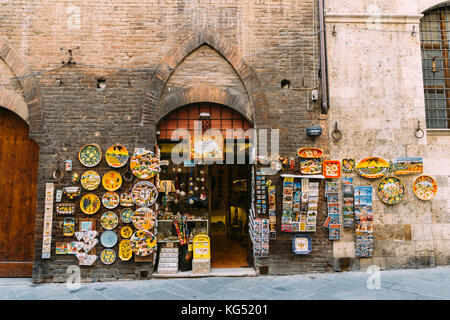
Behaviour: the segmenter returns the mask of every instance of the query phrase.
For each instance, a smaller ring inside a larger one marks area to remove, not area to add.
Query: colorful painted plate
[[[133,216],[133,210],[129,208],[125,208],[120,212],[120,216],[121,220],[125,223],[128,223],[132,222]]]
[[[340,161],[336,160],[325,160],[323,163],[323,174],[325,178],[339,178],[341,174],[341,170]]]
[[[436,181],[433,177],[426,175],[421,175],[414,180],[413,185],[413,191],[416,196],[420,199],[425,201],[430,200],[436,195],[438,188],[437,182]]]
[[[356,165],[355,170],[360,176],[367,178],[378,178],[383,176],[390,171],[390,167],[389,163],[385,160],[381,158],[377,157],[370,157],[362,160]]]
[[[122,179],[121,174],[115,171],[110,171],[106,173],[105,174],[102,179],[102,184],[105,189],[109,191],[114,191],[120,188],[120,187],[122,183]]]
[[[405,193],[405,189],[404,185],[400,179],[393,176],[389,176],[382,179],[378,184],[377,189],[377,193],[381,201],[387,204],[392,205],[398,204],[404,197]]]
[[[130,238],[132,236],[133,232],[132,228],[128,226],[124,226],[126,227],[122,227],[120,233],[121,231],[121,236],[126,239]]]
[[[101,179],[98,173],[94,171],[90,170],[83,173],[81,177],[81,184],[84,189],[91,191],[96,189],[100,184]]]
[[[157,199],[158,195],[158,192],[156,188],[152,183],[146,181],[142,181],[138,183],[133,187],[132,192],[133,202],[139,206],[144,207],[152,205]]]
[[[116,258],[116,254],[114,250],[110,249],[104,249],[101,253],[100,258],[103,263],[108,265],[113,263],[114,262]]]
[[[398,158],[393,161],[393,170],[396,175],[409,174],[422,174],[423,172],[423,158],[421,157],[406,157],[402,158]]]
[[[102,152],[99,146],[95,144],[87,144],[80,149],[78,157],[79,157],[79,160],[84,166],[89,167],[93,167],[100,163],[102,156]]]
[[[133,198],[131,194],[132,193],[122,193],[120,196],[120,205],[124,207],[130,207],[134,206]]]
[[[80,203],[80,209],[85,213],[90,215],[96,213],[100,208],[101,204],[100,200],[96,195],[92,194],[87,194],[81,198]]]
[[[102,203],[105,207],[109,209],[113,209],[117,207],[119,204],[119,196],[116,192],[108,191],[109,192],[105,192],[102,197]]]
[[[156,238],[152,233],[146,230],[137,230],[133,235],[130,240],[132,250],[136,255],[141,256],[146,256],[154,252],[156,248],[157,243]]]
[[[319,148],[300,148],[298,151],[298,156],[302,158],[319,158],[323,156],[323,150]]]
[[[156,216],[154,212],[149,208],[139,208],[134,212],[133,217],[133,225],[138,229],[142,229],[149,230],[154,227],[156,220]]]
[[[107,248],[110,248],[114,246],[117,242],[118,237],[117,236],[115,232],[111,230],[109,230],[104,232],[103,232],[100,238],[100,240],[103,246]]]
[[[111,230],[115,228],[118,224],[119,220],[117,216],[114,212],[110,211],[103,214],[100,219],[101,225],[102,225],[104,229]]]
[[[305,160],[300,161],[300,170],[302,174],[306,174],[309,175],[314,174],[318,174],[322,173],[322,164],[320,159],[309,159]]]
[[[129,158],[129,154],[126,148],[122,145],[116,144],[107,149],[105,156],[105,159],[109,166],[116,168],[118,168],[122,167],[127,163]]]
[[[131,247],[131,243],[129,239],[124,239],[126,240],[122,240],[119,244],[119,256],[122,261],[127,261],[131,259],[133,252]]]
[[[160,164],[159,159],[156,154],[150,151],[146,150],[140,150],[134,154],[130,162],[130,168],[132,172],[137,178],[145,180],[149,179],[153,177],[160,172]]]
[[[355,168],[355,161],[356,160],[347,158],[342,160],[342,171],[345,172],[353,172]]]

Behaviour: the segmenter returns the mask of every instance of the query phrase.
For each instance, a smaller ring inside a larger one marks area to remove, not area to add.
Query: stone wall
[[[364,268],[375,263],[382,268],[407,267],[411,268],[444,265],[450,263],[450,182],[450,136],[448,132],[437,132],[428,130],[423,138],[417,139],[414,135],[419,120],[423,129],[426,125],[419,29],[420,13],[441,1],[342,1],[327,2],[326,15],[330,93],[330,110],[328,118],[331,127],[336,121],[344,137],[337,143],[331,143],[330,154],[333,159],[354,158],[358,160],[371,156],[379,156],[387,160],[408,156],[419,156],[424,158],[424,173],[435,177],[440,188],[434,200],[425,202],[415,197],[412,190],[412,182],[416,176],[400,176],[406,187],[406,198],[398,205],[390,206],[383,204],[374,193],[375,252],[373,258],[355,259],[353,230],[344,232],[341,240],[334,243],[333,253],[337,266],[342,259],[348,259],[353,268]],[[371,185],[376,188],[377,181],[360,178],[355,176],[355,185]],[[415,25],[416,37],[411,34]],[[333,27],[336,33],[333,37]]]

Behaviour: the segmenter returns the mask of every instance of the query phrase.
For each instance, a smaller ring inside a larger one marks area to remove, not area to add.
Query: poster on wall
[[[396,175],[411,174],[422,174],[423,172],[423,158],[421,157],[405,157],[401,158],[398,158],[393,161],[393,170]]]

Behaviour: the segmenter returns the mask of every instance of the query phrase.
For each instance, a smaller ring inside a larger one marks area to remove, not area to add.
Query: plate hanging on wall
[[[389,176],[382,179],[378,184],[377,189],[377,193],[381,201],[387,204],[392,205],[397,204],[403,200],[405,193],[405,189],[404,185],[400,179],[394,176]]]
[[[80,209],[85,213],[90,215],[96,213],[100,208],[101,203],[99,198],[96,195],[92,194],[87,194],[81,198],[80,203]]]
[[[96,144],[85,144],[80,150],[78,156],[79,160],[84,166],[89,167],[93,167],[100,163],[102,156],[102,152],[100,147]]]
[[[133,235],[130,240],[131,247],[133,252],[134,253],[139,256],[146,256],[154,252],[156,248],[156,242],[157,244],[156,238],[150,231],[144,230],[137,230]]]
[[[133,225],[138,229],[142,229],[149,230],[154,227],[156,220],[156,216],[154,212],[149,208],[147,208],[143,207],[145,208],[140,208],[138,209],[134,212],[132,222],[133,220]]]
[[[121,174],[115,171],[110,171],[106,173],[105,173],[102,179],[102,184],[105,189],[109,191],[115,191],[120,188],[120,187],[122,183],[122,179]]]
[[[119,219],[115,213],[111,211],[110,211],[103,214],[100,219],[101,224],[104,229],[111,230],[115,228],[118,224]]]
[[[109,230],[104,232],[103,232],[100,238],[100,240],[103,246],[107,248],[110,248],[114,246],[117,242],[118,237],[117,236],[115,232],[111,230]]]
[[[381,177],[388,173],[390,169],[389,163],[385,160],[381,158],[377,157],[371,157],[360,160],[355,168],[356,172],[363,177],[372,179]]]
[[[323,163],[323,174],[325,178],[339,178],[341,175],[341,168],[340,161],[336,160],[325,160]]]
[[[140,150],[134,154],[130,162],[130,168],[133,174],[139,179],[145,180],[149,179],[153,177],[160,172],[160,163],[159,159],[156,154],[150,151],[146,150]]]
[[[83,173],[80,180],[83,188],[89,191],[95,190],[100,184],[100,177],[98,173],[92,170]]]
[[[128,226],[124,226],[126,227],[122,227],[120,233],[121,231],[121,236],[126,239],[130,238],[132,236],[133,232],[132,228]]]
[[[113,263],[114,262],[116,258],[116,254],[114,250],[110,249],[104,249],[101,253],[100,258],[103,263],[108,265]]]
[[[109,192],[105,192],[102,197],[102,204],[108,209],[112,209],[116,208],[119,204],[119,196],[116,192],[108,191]]]
[[[438,186],[436,181],[433,177],[426,175],[421,175],[414,180],[413,185],[413,191],[417,198],[418,198],[425,201],[430,200],[435,196],[438,190]]]
[[[105,159],[109,166],[113,167],[114,168],[118,168],[122,167],[127,163],[129,158],[129,154],[127,150],[123,145],[117,144],[108,148],[105,154]]]
[[[158,192],[156,188],[152,183],[145,181],[143,181],[139,182],[133,187],[132,192],[133,202],[139,206],[144,207],[152,205],[156,201],[158,196]]]
[[[127,261],[131,259],[133,252],[131,247],[131,243],[129,239],[123,239],[119,244],[119,256],[122,261]]]
[[[131,194],[132,193],[122,193],[120,196],[120,205],[124,207],[130,207],[134,206],[133,198]]]
[[[323,156],[323,150],[319,148],[300,148],[297,153],[298,153],[298,156],[302,158],[319,158]]]
[[[318,174],[322,173],[322,163],[320,159],[305,159],[307,160],[302,160],[300,163],[300,170],[302,174],[310,175],[311,174]]]
[[[121,220],[125,223],[129,223],[132,222],[133,216],[133,210],[129,208],[124,208],[126,209],[121,210],[120,215]]]

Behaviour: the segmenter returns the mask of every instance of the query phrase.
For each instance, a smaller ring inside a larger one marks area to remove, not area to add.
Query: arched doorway
[[[163,186],[166,182],[166,188],[160,190],[167,195],[161,204],[161,209],[166,215],[163,220],[170,220],[173,215],[186,213],[200,221],[189,224],[189,231],[194,235],[200,233],[208,233],[211,239],[211,268],[240,268],[252,266],[252,254],[248,234],[248,217],[251,196],[250,187],[251,166],[249,162],[249,152],[252,135],[251,131],[252,125],[244,116],[232,108],[215,103],[204,103],[190,104],[174,110],[161,119],[157,126],[158,145],[161,158],[166,164],[160,176]],[[207,162],[204,158],[197,162],[196,139],[192,137],[200,130],[204,134],[207,129],[217,130],[223,137],[223,145],[218,141],[220,155],[214,154],[214,161]],[[172,140],[175,129],[185,129],[191,136],[189,149],[193,150],[192,159],[179,164],[174,161],[171,153],[174,147],[187,140]],[[159,223],[158,230],[161,241],[175,239],[173,231]],[[229,129],[235,130],[231,136]]]
[[[28,138],[29,127],[18,115],[0,106],[0,227],[0,277],[31,277],[33,262],[33,246],[37,183],[39,148],[36,142]]]

